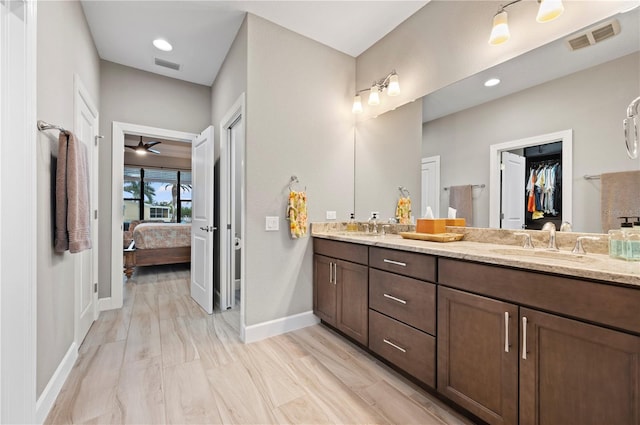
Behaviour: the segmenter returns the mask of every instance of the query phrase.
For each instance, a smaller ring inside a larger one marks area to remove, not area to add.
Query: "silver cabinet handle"
[[[396,261],[388,259],[383,259],[383,262],[387,263],[404,267],[408,266],[407,265],[406,263]]]
[[[383,295],[384,297],[395,301],[402,304],[407,304],[407,301],[405,300],[400,299],[391,295],[384,293]]]
[[[337,267],[338,267],[337,263],[334,263],[334,268],[333,273],[334,271],[333,282],[335,286],[337,283]]]
[[[383,342],[391,346],[404,353],[406,353],[406,349],[403,348],[386,339],[383,339]]]
[[[522,359],[527,359],[527,319],[526,317],[522,317],[522,323],[523,327],[522,336],[523,340],[522,349]]]
[[[509,316],[508,312],[504,312],[505,318],[505,344],[504,348],[505,352],[509,353]]]
[[[329,283],[333,283],[333,262],[330,262],[330,278]]]

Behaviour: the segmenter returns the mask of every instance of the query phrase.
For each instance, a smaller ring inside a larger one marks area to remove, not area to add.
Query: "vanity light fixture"
[[[492,29],[489,40],[489,44],[494,45],[498,45],[504,43],[509,40],[510,36],[508,25],[508,16],[506,10],[506,8],[523,0],[515,0],[500,6],[493,18],[493,22]],[[543,23],[548,22],[553,20],[560,16],[564,10],[562,0],[537,0],[540,4],[536,18],[536,22]]]
[[[173,47],[167,40],[159,38],[153,40],[153,45],[158,49],[166,52],[170,51],[174,48]]]
[[[491,78],[486,81],[485,80],[484,86],[487,87],[492,87],[497,85],[500,84],[501,80],[497,78]]]
[[[360,93],[369,91],[368,105],[372,106],[376,106],[380,104],[380,93],[386,89],[389,96],[395,96],[400,93],[400,89],[398,76],[395,70],[393,71],[383,78],[373,82],[372,86],[369,88],[357,91],[354,97],[354,101],[352,109],[352,113],[360,113],[363,111]]]

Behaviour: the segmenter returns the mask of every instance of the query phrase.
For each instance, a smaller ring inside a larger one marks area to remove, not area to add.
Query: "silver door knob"
[[[200,227],[200,229],[206,232],[212,232],[217,228],[213,226],[203,226],[205,227]]]

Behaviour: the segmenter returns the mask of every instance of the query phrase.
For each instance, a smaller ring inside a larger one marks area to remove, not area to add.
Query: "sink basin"
[[[595,259],[582,255],[572,254],[572,253],[561,251],[534,250],[519,248],[501,248],[491,250],[491,252],[501,255],[508,256],[541,259],[549,259],[573,262],[578,263],[586,263],[593,262]]]

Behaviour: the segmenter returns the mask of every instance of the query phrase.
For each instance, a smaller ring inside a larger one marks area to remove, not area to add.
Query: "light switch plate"
[[[336,212],[337,211],[326,211],[326,219],[329,220],[336,220],[337,217]]]
[[[278,231],[279,229],[279,217],[275,216],[266,216],[265,225],[265,230],[268,231]]]

